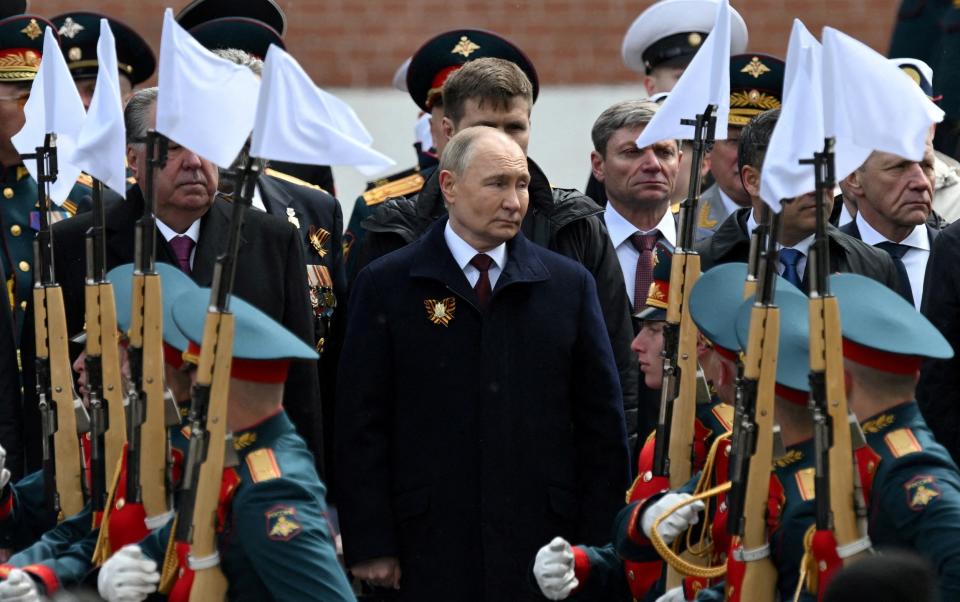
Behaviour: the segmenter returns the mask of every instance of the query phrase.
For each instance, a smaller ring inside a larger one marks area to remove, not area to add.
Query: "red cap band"
[[[260,360],[233,358],[231,370],[231,377],[240,380],[254,382],[278,384],[286,381],[290,363],[290,359]],[[200,353],[200,348],[195,342],[190,341],[187,350],[182,353],[183,360],[194,364],[198,364]]]
[[[737,353],[733,351],[727,349],[721,346],[714,344],[713,349],[722,357],[728,360],[733,362],[737,362],[739,358]]]
[[[796,405],[805,406],[808,404],[809,394],[808,392],[802,391],[779,384],[775,384],[775,394],[780,397]]]
[[[864,346],[845,338],[843,338],[843,353],[845,358],[862,365],[875,369],[896,374],[909,375],[916,374],[921,368],[922,358],[915,355],[907,355],[888,352]]]
[[[180,369],[184,362],[182,352],[174,347],[164,342],[163,344],[164,362],[176,369]]]

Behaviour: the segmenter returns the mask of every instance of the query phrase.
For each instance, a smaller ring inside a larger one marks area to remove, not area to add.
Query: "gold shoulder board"
[[[89,175],[85,173],[81,173],[77,178],[77,182],[88,187],[92,188],[93,184],[93,178]]]
[[[372,189],[363,193],[362,197],[368,206],[376,205],[384,201],[389,198],[404,196],[417,192],[423,188],[425,180],[421,174],[417,173]]]
[[[902,457],[914,453],[922,451],[922,447],[909,428],[902,428],[890,432],[884,436],[884,441],[895,458]]]
[[[281,477],[281,472],[271,449],[264,448],[256,450],[246,456],[246,461],[252,480],[256,483],[275,479]]]
[[[295,177],[285,173],[277,171],[271,168],[268,168],[263,172],[267,175],[298,185],[329,193],[324,189],[317,185]]]

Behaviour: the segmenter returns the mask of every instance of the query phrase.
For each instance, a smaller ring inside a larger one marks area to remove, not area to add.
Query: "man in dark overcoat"
[[[450,215],[437,220],[419,240],[370,264],[358,276],[351,298],[338,390],[336,457],[340,482],[340,512],[346,563],[355,575],[374,584],[398,588],[400,600],[520,600],[534,595],[525,578],[531,558],[543,541],[560,534],[598,543],[608,537],[610,521],[622,502],[628,471],[620,386],[610,343],[605,331],[593,277],[581,265],[529,242],[519,231],[529,200],[530,173],[522,149],[505,134],[483,126],[465,129],[452,138],[441,159],[441,187]]]

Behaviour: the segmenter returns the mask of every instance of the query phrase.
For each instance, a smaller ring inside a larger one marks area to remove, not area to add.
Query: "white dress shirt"
[[[194,245],[190,255],[190,267],[193,268],[195,255],[199,238],[201,220],[197,220],[182,234],[176,232],[159,219],[156,222],[158,228],[166,241],[168,242],[175,237],[181,235],[189,237],[194,241]]]
[[[930,254],[930,243],[925,224],[918,224],[908,236],[898,243],[911,248],[904,254],[902,260],[907,272],[910,286],[914,300],[915,307],[919,310],[922,298],[926,267]],[[892,242],[877,231],[858,213],[855,219],[863,242],[873,246],[883,242]]]
[[[455,261],[463,272],[471,287],[475,287],[480,277],[480,271],[469,263],[479,252],[460,237],[452,228],[448,219],[445,226],[444,235],[445,241]],[[506,243],[502,243],[490,251],[485,252],[493,261],[488,271],[488,278],[493,291],[507,261],[507,250]]]
[[[672,248],[676,246],[676,225],[674,217],[671,211],[667,210],[655,228],[648,231],[642,231],[632,224],[625,218],[608,202],[606,206],[604,218],[611,241],[615,249],[622,271],[629,299],[632,307],[634,306],[634,300],[636,272],[637,263],[639,258],[639,252],[630,241],[630,237],[635,234],[648,234],[658,230],[662,239],[669,243]]]

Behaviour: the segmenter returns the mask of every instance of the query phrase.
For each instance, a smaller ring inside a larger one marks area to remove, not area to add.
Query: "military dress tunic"
[[[281,411],[251,428],[234,433],[233,440],[239,463],[235,468],[226,468],[218,516],[220,566],[228,582],[227,599],[233,602],[245,601],[256,602],[292,600],[334,602],[356,600],[345,575],[337,560],[332,526],[329,520],[325,499],[325,487],[317,475],[313,458],[285,412]],[[172,528],[172,523],[148,536],[141,544],[144,553],[162,566]],[[193,574],[181,564],[178,582],[173,585],[169,600],[179,600],[188,591]]]
[[[39,226],[37,183],[22,164],[2,170],[0,181],[0,234],[3,243],[0,252],[7,277],[6,288],[14,314],[16,339],[18,344],[24,316],[33,285],[33,268],[34,258],[33,241]],[[82,176],[61,207],[53,207],[50,216],[51,223],[91,208],[92,202],[88,176]]]

